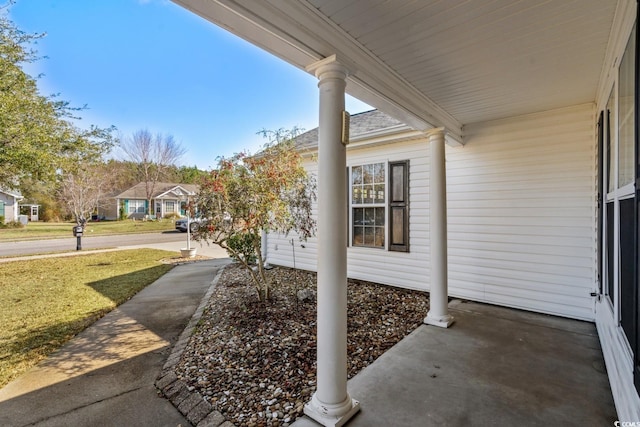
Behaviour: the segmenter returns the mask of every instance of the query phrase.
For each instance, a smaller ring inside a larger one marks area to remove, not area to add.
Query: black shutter
[[[389,162],[389,188],[388,192],[389,210],[389,251],[409,252],[409,160],[403,161]]]
[[[602,262],[603,238],[604,197],[604,190],[603,186],[604,174],[604,113],[602,110],[599,115],[598,124],[597,142],[598,146],[598,183],[597,206],[597,222],[598,226],[597,237],[597,271],[598,293],[603,294]]]
[[[640,260],[640,150],[640,30],[637,23],[640,22],[640,2],[638,0],[636,10],[636,36],[634,94],[634,127],[635,185],[634,216],[634,250],[635,266]],[[634,325],[635,345],[632,349],[634,356],[634,383],[636,391],[640,391],[640,276],[637,266],[634,270],[634,292],[633,296],[634,308]]]

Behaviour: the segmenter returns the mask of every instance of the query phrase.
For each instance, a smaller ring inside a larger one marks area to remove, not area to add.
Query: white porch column
[[[428,132],[431,159],[430,176],[430,244],[431,265],[430,309],[423,323],[446,328],[452,324],[454,319],[448,313],[447,236],[446,174],[445,163],[445,136],[443,127],[432,130]]]
[[[347,236],[346,150],[341,140],[345,90],[348,70],[332,56],[309,66],[307,70],[314,73],[319,80],[319,95],[318,200],[317,321],[317,390],[304,409],[305,414],[325,426],[341,426],[359,410],[359,403],[351,398],[347,392]]]

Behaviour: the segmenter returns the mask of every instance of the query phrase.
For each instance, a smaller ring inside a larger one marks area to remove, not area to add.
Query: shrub
[[[262,132],[265,136],[270,137],[270,142],[256,155],[252,156],[247,153],[239,153],[230,158],[220,158],[217,167],[202,182],[193,204],[199,214],[208,220],[194,234],[194,239],[219,245],[248,270],[256,289],[259,301],[263,302],[270,299],[270,282],[265,272],[260,243],[262,231],[286,234],[294,230],[302,241],[315,233],[315,221],[311,214],[312,203],[315,199],[315,180],[308,175],[302,163],[302,156],[296,149],[294,139],[298,133],[295,129],[291,131]]]
[[[253,234],[234,234],[228,238],[227,243],[228,248],[227,252],[231,258],[240,261],[244,260],[247,264],[253,265],[258,260],[255,251],[255,247],[260,245],[260,237]]]

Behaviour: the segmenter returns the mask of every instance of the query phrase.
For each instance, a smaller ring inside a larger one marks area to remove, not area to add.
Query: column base
[[[352,399],[348,396],[344,404],[336,405],[341,409],[346,408],[346,412],[339,415],[339,408],[329,408],[317,400],[315,393],[311,401],[304,406],[304,414],[308,416],[320,424],[326,427],[338,427],[342,426],[360,410],[360,405],[359,401]]]
[[[452,324],[456,321],[454,320],[453,316],[448,314],[443,316],[436,316],[431,314],[429,311],[423,322],[424,324],[436,326],[444,328],[448,328]]]

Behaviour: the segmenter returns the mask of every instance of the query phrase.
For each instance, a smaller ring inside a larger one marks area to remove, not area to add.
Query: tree
[[[69,157],[69,162],[58,172],[59,184],[59,200],[66,206],[67,210],[74,218],[77,224],[83,225],[100,203],[106,188],[109,188],[112,178],[106,173],[108,167],[102,158],[107,154],[111,147],[107,145],[97,145],[91,150],[84,150]]]
[[[104,189],[107,185],[104,173],[104,165],[97,163],[86,163],[79,166],[73,170],[65,173],[61,176],[60,189],[60,199],[66,205],[67,209],[73,216],[77,224],[84,224],[93,211],[97,208],[104,194]]]
[[[173,165],[183,156],[186,151],[171,135],[156,134],[154,137],[147,129],[135,131],[131,137],[121,143],[121,148],[129,160],[137,165],[137,174],[140,181],[145,183],[145,193],[150,207],[157,182],[167,177]]]
[[[201,187],[193,202],[198,212],[206,220],[194,235],[195,240],[216,244],[226,250],[247,269],[256,288],[258,298],[262,303],[270,298],[270,284],[265,272],[261,249],[261,231],[287,233],[295,231],[303,241],[315,233],[315,222],[311,215],[312,204],[315,199],[315,180],[308,175],[301,162],[301,154],[295,150],[293,139],[297,133],[295,129],[291,131],[261,132],[270,140],[258,154],[251,156],[246,153],[239,153],[230,158],[220,158],[217,169],[212,171],[201,183]],[[254,259],[257,264],[257,270],[251,265]]]
[[[137,164],[129,161],[125,161],[114,159],[109,159],[104,163],[105,173],[104,171],[105,177],[108,177],[108,185],[104,191],[113,195],[120,193],[140,182],[137,177]]]
[[[89,130],[82,130],[74,126],[70,120],[77,119],[72,114],[79,109],[70,107],[67,102],[59,100],[54,96],[47,97],[40,95],[37,87],[36,80],[23,71],[22,64],[31,63],[38,59],[35,52],[30,46],[44,34],[30,35],[21,31],[8,19],[0,8],[0,162],[0,187],[16,188],[23,179],[30,178],[41,181],[54,181],[59,170],[67,165],[75,154],[83,152],[102,152],[104,146],[109,146],[114,143],[111,135],[113,128],[103,129],[92,126]]]
[[[176,169],[176,181],[180,183],[189,184],[198,184],[202,178],[204,178],[207,174],[207,172],[199,169],[195,166],[182,166]]]

